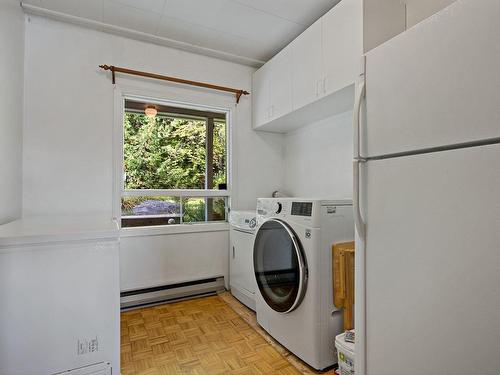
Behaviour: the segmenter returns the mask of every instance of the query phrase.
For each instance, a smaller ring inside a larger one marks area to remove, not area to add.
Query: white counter
[[[9,247],[67,241],[102,240],[116,240],[119,236],[119,229],[116,221],[106,216],[100,215],[91,215],[83,216],[80,215],[76,216],[44,216],[26,217],[6,224],[0,225],[0,249],[3,247]]]

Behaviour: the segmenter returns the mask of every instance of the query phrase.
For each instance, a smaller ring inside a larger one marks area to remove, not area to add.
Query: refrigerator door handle
[[[354,158],[358,160],[363,159],[360,154],[361,142],[361,126],[360,122],[361,114],[361,106],[363,99],[365,95],[365,84],[364,79],[359,86],[358,90],[358,94],[355,99],[354,108],[353,119],[354,141]]]
[[[353,203],[354,215],[355,227],[358,234],[360,238],[364,241],[365,237],[365,224],[362,217],[360,209],[360,164],[362,161],[355,159],[353,162]]]
[[[359,87],[355,102],[353,118],[354,140],[354,150],[353,173],[353,206],[354,210],[355,226],[359,236],[363,241],[365,237],[365,227],[360,210],[360,163],[364,162],[367,160],[360,156],[361,134],[360,124],[361,112],[361,106],[363,98],[365,95],[365,82],[363,80]]]

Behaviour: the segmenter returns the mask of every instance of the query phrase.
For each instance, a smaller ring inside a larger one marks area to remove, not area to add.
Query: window
[[[133,100],[125,100],[123,132],[123,184],[121,204],[121,215],[122,227],[127,227],[225,221],[228,195],[227,184],[227,130],[226,113],[222,113],[141,102]],[[146,108],[155,108],[149,116],[145,114]]]

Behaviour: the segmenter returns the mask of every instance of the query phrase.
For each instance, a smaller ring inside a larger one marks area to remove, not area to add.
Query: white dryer
[[[296,198],[264,198],[257,201],[257,215],[258,227],[255,239],[253,256],[255,276],[258,288],[255,295],[256,303],[257,321],[269,334],[294,354],[314,368],[321,370],[333,365],[337,362],[334,352],[334,344],[335,336],[343,331],[342,313],[333,305],[332,256],[332,245],[339,242],[352,241],[354,237],[353,207],[350,200],[333,201]]]

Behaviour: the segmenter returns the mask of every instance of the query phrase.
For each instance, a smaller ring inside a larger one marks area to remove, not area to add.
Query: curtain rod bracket
[[[239,90],[236,94],[236,104],[238,104],[242,95],[247,95],[251,94],[247,91],[243,90]]]
[[[206,88],[221,91],[234,93],[236,96],[236,103],[238,104],[240,100],[241,96],[250,94],[248,91],[210,84],[201,82],[188,80],[179,78],[166,76],[157,74],[140,71],[103,64],[98,66],[105,71],[110,70],[112,73],[112,82],[114,85],[116,80],[115,73],[117,72],[149,78],[167,81],[172,82],[179,84],[183,84]]]
[[[105,64],[101,65],[99,65],[100,68],[106,71],[109,70],[112,72],[112,84],[115,84],[116,82],[115,72],[115,68],[114,66],[110,66]]]

